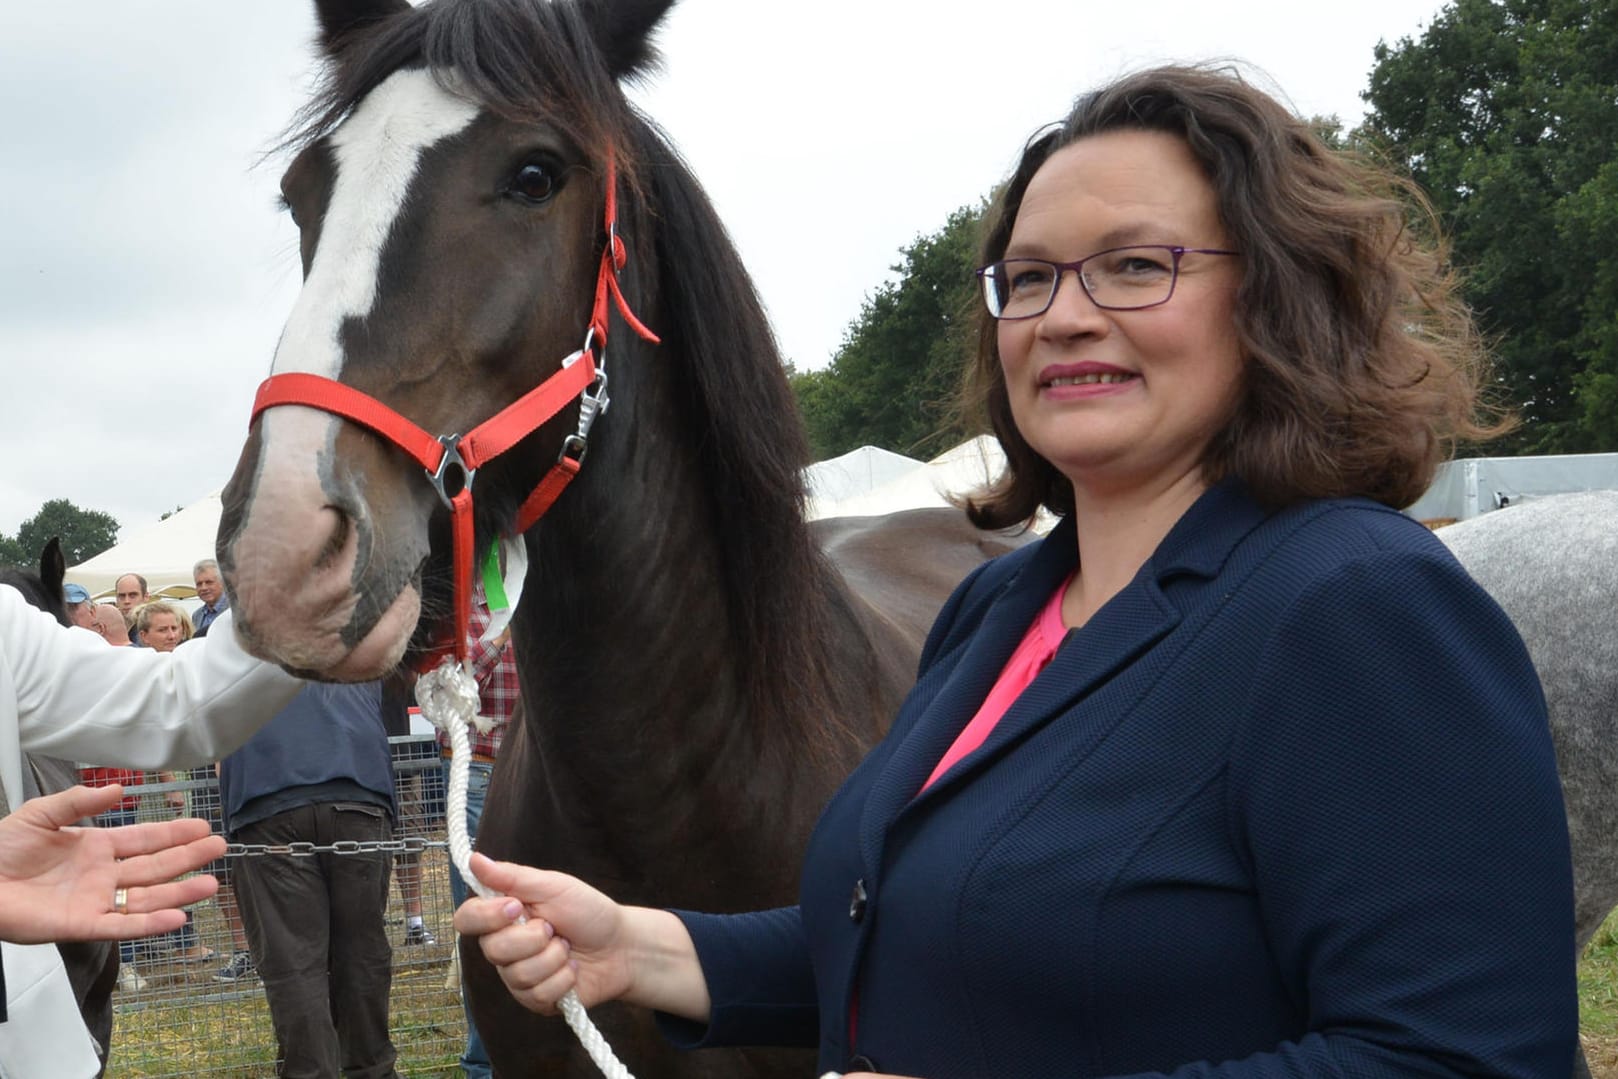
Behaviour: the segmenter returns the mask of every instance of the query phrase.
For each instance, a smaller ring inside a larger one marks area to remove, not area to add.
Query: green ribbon
[[[488,606],[491,611],[503,611],[509,608],[510,604],[506,593],[499,563],[499,541],[495,540],[491,545],[481,567],[482,581]]]

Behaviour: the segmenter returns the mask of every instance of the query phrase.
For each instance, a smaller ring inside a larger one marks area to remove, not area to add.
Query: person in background
[[[176,605],[160,600],[146,602],[135,609],[135,634],[152,650],[161,653],[173,652],[181,643],[192,638],[192,624],[186,612]],[[216,958],[216,950],[204,944],[197,934],[192,913],[188,910],[185,922],[169,939],[170,954],[182,962],[198,964]],[[175,814],[185,814],[189,808],[186,790],[177,788],[164,792],[164,801]],[[191,778],[191,771],[163,770],[158,773],[159,780],[166,784],[179,784]]]
[[[110,644],[117,646],[126,646],[130,644],[128,627],[121,612],[113,604],[96,604],[93,613],[93,627]]]
[[[220,858],[205,868],[219,880],[217,903],[228,933],[232,951],[227,963],[213,974],[213,981],[225,984],[243,984],[255,977],[257,973],[235,889],[234,879],[227,859]],[[216,833],[224,834],[222,797],[217,794],[198,807],[197,816],[208,821]],[[217,763],[211,768],[193,769],[193,778],[218,778],[221,766]]]
[[[120,787],[70,790],[42,810],[47,797],[25,804],[24,753],[152,770],[216,759],[240,744],[296,692],[300,681],[247,655],[230,624],[217,625],[211,638],[160,655],[148,649],[113,648],[29,605],[16,588],[0,585],[0,748],[0,795],[19,811],[0,823],[0,918],[6,1003],[0,1026],[0,1074],[80,1079],[97,1074],[101,1064],[56,946],[39,946],[44,940],[117,939],[167,931],[184,922],[178,906],[212,894],[213,878],[199,877],[168,890],[158,882],[204,863],[219,853],[218,838],[203,838],[194,858],[162,853],[205,836],[207,826],[180,821],[135,829],[62,829],[63,822],[102,812],[124,797]],[[17,843],[3,838],[21,816]]]
[[[306,842],[323,847],[352,842],[372,845],[352,853],[321,852],[309,857],[246,855],[234,859],[237,895],[252,957],[264,988],[278,1044],[277,1074],[296,1076],[364,1076],[368,1079],[392,1079],[396,1055],[388,1030],[392,953],[384,923],[392,855],[378,846],[392,837],[394,783],[387,737],[381,721],[381,683],[310,684],[243,747],[222,760],[219,774],[226,832],[233,843],[273,845]]]
[[[125,795],[111,806],[93,819],[98,828],[129,827],[136,823],[140,800],[138,794],[127,793],[129,787],[139,785],[144,779],[142,772],[132,769],[102,766],[79,766],[79,777],[84,786],[94,789],[117,785],[126,791]],[[117,988],[126,993],[138,992],[147,988],[147,981],[138,968],[136,961],[140,948],[134,939],[119,941],[120,962],[117,979]]]
[[[69,582],[63,584],[63,592],[68,616],[71,623],[82,628],[95,629],[95,614],[94,609],[96,605],[85,588],[75,583]]]
[[[143,576],[133,573],[126,573],[115,580],[115,598],[117,607],[124,617],[129,634],[129,643],[137,647],[143,646],[135,623],[135,611],[150,600],[148,581]]]
[[[193,613],[194,636],[205,636],[209,628],[221,613],[229,607],[229,599],[224,591],[217,562],[211,558],[196,562],[193,571],[194,588],[201,604]]]
[[[493,620],[481,580],[475,587],[469,619],[469,658],[480,697],[480,715],[492,721],[488,730],[469,729],[472,759],[469,764],[466,803],[466,822],[469,841],[476,839],[496,756],[519,705],[520,693],[515,656],[508,627],[490,640],[483,640]],[[466,1005],[463,980],[462,995],[468,1034],[460,1065],[468,1079],[488,1079],[493,1074],[487,1051],[476,1027],[470,1007]],[[457,907],[465,901],[470,891],[452,860],[449,865],[450,882],[453,899]],[[436,733],[442,759],[443,782],[448,788],[451,752],[448,733],[439,728]]]
[[[229,935],[232,950],[230,960],[214,974],[214,980],[223,983],[237,983],[253,977],[254,971],[245,930],[240,915],[228,866],[222,859],[206,869],[219,879],[218,906]],[[217,562],[212,559],[202,559],[193,566],[194,587],[201,604],[192,614],[193,637],[205,636],[209,628],[230,605],[223,587]],[[215,795],[198,800],[192,807],[196,815],[210,822],[216,832],[223,832],[220,802]],[[216,779],[217,764],[211,768],[192,769],[190,779],[202,781]]]
[[[145,602],[134,610],[133,618],[132,645],[137,638],[144,641],[146,647],[160,653],[170,653],[192,636],[192,625],[188,616],[182,608],[164,601],[159,600]],[[184,813],[187,807],[186,793],[182,790],[176,789],[164,793],[165,801],[171,810],[177,813]],[[159,772],[159,779],[165,783],[179,783],[186,777],[175,771]],[[208,958],[197,953],[196,958]],[[140,587],[145,587],[143,578]],[[191,932],[188,920],[187,931]],[[195,944],[193,932],[191,942]]]
[[[425,811],[422,772],[409,764],[417,756],[410,742],[394,743],[393,739],[411,734],[409,712],[413,677],[400,676],[383,681],[381,698],[382,720],[389,741],[395,776],[398,813],[395,819],[395,839],[402,840],[425,832]],[[436,937],[425,924],[423,900],[421,856],[418,850],[402,850],[395,855],[394,870],[405,918],[404,946],[427,947],[437,945]]]
[[[138,637],[144,645],[160,652],[172,652],[179,644],[193,637],[193,627],[190,619],[182,607],[160,600],[151,600],[136,608],[134,616],[134,631],[131,643]]]
[[[1538,677],[1512,622],[1423,525],[1404,515],[1450,449],[1503,429],[1484,401],[1488,357],[1433,238],[1441,233],[1415,187],[1325,146],[1307,123],[1227,69],[1168,67],[1133,73],[1082,97],[1065,120],[1034,137],[986,217],[974,387],[1007,458],[1006,471],[967,505],[980,527],[1025,526],[1042,507],[1060,518],[1047,537],[977,568],[945,604],[924,647],[917,682],[887,734],[828,802],[805,852],[796,907],[716,916],[621,906],[574,877],[473,857],[473,872],[508,898],[470,898],[456,914],[520,1002],[547,1011],[571,988],[587,1007],[612,998],[651,1008],[677,1045],[818,1045],[821,1071],[915,1077],[1170,1075],[1211,1079],[1361,1076],[1569,1076],[1579,1048],[1571,860],[1560,785]],[[1014,70],[991,78],[989,95],[1018,93]]]

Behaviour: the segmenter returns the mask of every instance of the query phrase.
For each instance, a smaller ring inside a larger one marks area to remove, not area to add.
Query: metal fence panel
[[[254,1077],[274,1075],[275,1041],[262,989],[255,975],[232,982],[218,978],[236,950],[218,896],[192,908],[195,939],[214,953],[207,960],[183,959],[177,952],[182,940],[159,937],[131,943],[135,958],[114,992],[114,1027],[107,1079],[189,1079],[193,1077]],[[390,1030],[401,1075],[455,1076],[466,1031],[452,955],[454,938],[438,752],[429,736],[392,737],[400,814],[394,835],[404,849],[395,853],[393,881],[386,918],[393,949]],[[199,769],[181,781],[128,787],[140,799],[139,820],[174,817],[166,795],[182,790],[189,814],[217,820],[219,791],[211,769]],[[406,943],[406,902],[419,907],[432,942]],[[227,860],[221,884],[227,884],[233,858],[297,856],[248,849]]]

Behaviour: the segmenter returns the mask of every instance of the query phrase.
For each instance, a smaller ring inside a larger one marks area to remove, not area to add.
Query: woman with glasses
[[[798,907],[724,917],[621,907],[571,877],[481,860],[473,871],[512,899],[471,900],[457,915],[521,1002],[543,1011],[574,987],[586,1005],[617,998],[661,1010],[665,1032],[688,1045],[815,1044],[823,1069],[915,1077],[1569,1075],[1577,1048],[1571,872],[1564,810],[1538,680],[1513,625],[1426,529],[1397,511],[1422,494],[1448,448],[1502,427],[1480,404],[1486,357],[1437,254],[1406,221],[1415,190],[1332,151],[1275,101],[1226,71],[1168,68],[1138,73],[1082,98],[1064,123],[1031,141],[988,219],[976,391],[1009,458],[1006,473],[968,507],[982,527],[1025,525],[1042,506],[1061,518],[1049,537],[976,570],[943,608],[924,651],[917,683],[888,734],[828,804],[805,856]]]

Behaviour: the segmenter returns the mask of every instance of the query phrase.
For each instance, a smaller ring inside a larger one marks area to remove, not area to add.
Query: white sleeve
[[[90,630],[61,626],[47,614],[29,606],[13,588],[0,586],[0,742],[15,739],[19,749],[89,763],[154,768],[204,764],[221,758],[239,746],[294,696],[303,683],[278,668],[249,656],[240,646],[229,611],[222,614],[204,638],[183,643],[173,653],[158,653],[146,648],[112,647]]]

